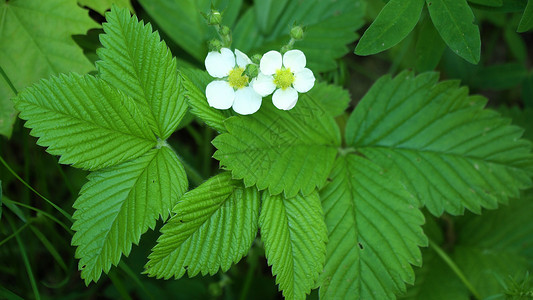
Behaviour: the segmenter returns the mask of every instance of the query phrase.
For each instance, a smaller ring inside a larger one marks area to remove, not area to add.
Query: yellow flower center
[[[293,84],[295,78],[293,73],[290,70],[290,68],[286,68],[288,69],[283,69],[277,70],[275,75],[274,76],[274,82],[277,87],[282,89],[283,90],[289,87]]]
[[[247,76],[243,74],[245,68],[237,67],[230,71],[228,77],[228,81],[229,85],[235,89],[239,89],[244,87],[248,84],[249,80],[248,76]]]

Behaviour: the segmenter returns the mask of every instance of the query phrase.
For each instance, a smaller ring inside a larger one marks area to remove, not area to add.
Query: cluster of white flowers
[[[304,93],[308,91],[314,86],[315,78],[312,71],[306,67],[306,58],[303,52],[299,50],[289,50],[283,56],[277,51],[270,51],[263,55],[260,61],[258,76],[251,79],[245,74],[246,67],[252,62],[247,55],[237,49],[233,52],[227,48],[223,48],[219,51],[209,52],[205,60],[205,66],[208,73],[217,79],[208,84],[206,88],[206,97],[210,106],[219,109],[227,109],[232,107],[235,112],[244,115],[253,114],[260,108],[263,97],[273,94],[272,99],[273,103],[278,109],[289,110],[295,106],[298,99],[298,93]]]

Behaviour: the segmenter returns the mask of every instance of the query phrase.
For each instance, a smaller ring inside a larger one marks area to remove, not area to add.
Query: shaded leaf
[[[517,32],[525,32],[531,30],[533,27],[533,2],[532,0],[528,0],[528,2],[521,19],[518,27]]]

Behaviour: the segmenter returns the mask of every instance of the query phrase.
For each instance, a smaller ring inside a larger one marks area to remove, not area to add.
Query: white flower
[[[213,81],[207,85],[206,90],[207,101],[210,106],[219,109],[227,109],[232,107],[235,112],[244,115],[255,113],[261,106],[262,97],[249,85],[249,78],[244,73],[246,66],[252,62],[245,54],[237,49],[235,49],[235,55],[229,48],[223,48],[218,52],[209,52],[205,60],[205,66],[208,73],[213,77],[223,79]]]
[[[312,71],[305,67],[306,63],[306,58],[303,52],[299,50],[291,50],[286,52],[283,56],[277,51],[270,51],[263,55],[260,62],[260,72],[253,85],[254,90],[260,95],[264,97],[274,92],[272,99],[273,103],[278,109],[289,110],[295,106],[298,99],[298,92],[303,93],[307,92],[314,86],[315,78]]]

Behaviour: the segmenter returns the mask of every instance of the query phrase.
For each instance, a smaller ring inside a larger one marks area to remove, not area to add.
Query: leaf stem
[[[453,261],[435,242],[430,239],[429,241],[429,245],[440,257],[452,270],[469,290],[475,298],[479,300],[482,299],[482,298],[479,293],[466,277],[457,265]]]

